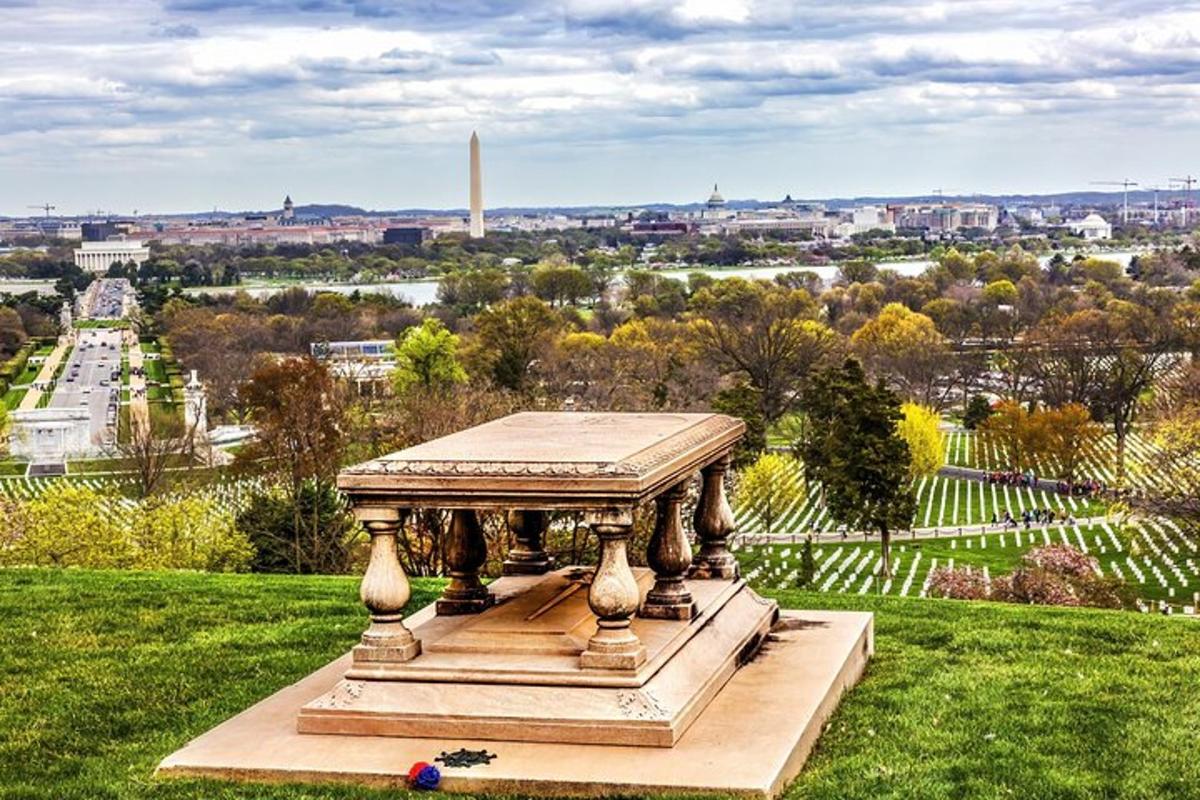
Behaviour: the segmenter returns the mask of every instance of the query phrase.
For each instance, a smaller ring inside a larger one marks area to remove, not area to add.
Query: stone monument
[[[198,370],[191,370],[189,382],[184,386],[184,409],[185,429],[197,441],[204,441],[207,436],[207,407],[206,392],[203,384],[198,380]]]
[[[724,487],[731,452],[745,430],[742,421],[716,414],[625,414],[544,412],[517,414],[350,468],[338,480],[372,541],[360,593],[371,620],[352,652],[190,743],[160,764],[160,774],[280,780],[319,779],[402,786],[411,763],[442,758],[443,788],[453,791],[494,791],[541,795],[718,791],[774,797],[798,771],[842,693],[858,680],[872,651],[872,616],[857,612],[782,612],[747,586],[726,543],[735,529]],[[410,590],[396,550],[413,509],[446,509],[450,515],[445,557],[449,581],[439,601],[405,617]],[[600,545],[596,567],[556,567],[544,544],[548,524],[555,511],[582,511]],[[479,513],[503,511],[515,542],[503,564],[504,576],[486,586],[480,576],[488,554]],[[631,566],[629,553],[637,510],[653,507],[655,518],[643,568]],[[700,477],[692,527],[700,548],[694,553],[680,514],[698,472]]]
[[[485,233],[483,210],[482,177],[480,143],[476,132],[472,132],[469,142],[469,234],[470,238],[483,238]]]

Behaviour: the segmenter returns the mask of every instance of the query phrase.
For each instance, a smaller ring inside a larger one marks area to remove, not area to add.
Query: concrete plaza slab
[[[442,768],[442,789],[453,792],[503,792],[533,795],[634,796],[668,792],[708,792],[749,797],[775,797],[798,774],[843,693],[858,681],[873,650],[873,616],[865,612],[785,611],[756,658],[740,667],[672,747],[659,747],[382,736],[351,736],[297,732],[299,709],[335,688],[352,664],[349,653],[194,740],[160,764],[159,776],[197,776],[248,781],[344,782],[381,787],[403,787],[409,767],[416,761],[435,763],[437,756],[464,748],[496,754],[489,764]],[[545,713],[552,716],[558,710],[548,703]]]

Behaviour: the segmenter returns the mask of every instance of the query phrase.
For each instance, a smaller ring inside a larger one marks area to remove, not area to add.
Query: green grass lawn
[[[846,696],[788,798],[1192,798],[1200,794],[1200,764],[1190,753],[1200,729],[1200,632],[1193,620],[1109,612],[785,592],[775,594],[786,606],[865,609],[876,612],[876,655],[862,684]],[[405,793],[332,786],[262,786],[154,779],[156,762],[192,738],[272,692],[302,677],[352,646],[365,623],[355,578],[7,570],[0,572],[0,610],[6,622],[0,652],[0,796],[7,798],[393,798]],[[431,601],[439,583],[414,581],[414,606]]]
[[[82,329],[122,329],[130,327],[129,321],[124,319],[82,319],[74,321],[74,327]]]
[[[7,410],[15,410],[20,404],[24,398],[28,390],[27,388],[21,388],[19,389],[10,389],[4,394],[3,399],[4,404]]]

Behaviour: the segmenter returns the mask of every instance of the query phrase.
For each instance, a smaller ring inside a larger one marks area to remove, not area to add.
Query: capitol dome
[[[718,208],[724,206],[726,201],[720,193],[717,184],[714,184],[713,190],[705,205],[710,208]]]

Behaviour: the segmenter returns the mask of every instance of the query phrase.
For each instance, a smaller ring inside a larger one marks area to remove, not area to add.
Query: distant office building
[[[996,206],[987,204],[959,204],[937,203],[935,204],[905,204],[888,206],[887,210],[897,228],[921,229],[937,232],[950,232],[965,228],[980,228],[993,231],[997,226],[999,219],[999,211]]]
[[[415,226],[408,226],[404,227],[390,227],[384,230],[382,243],[387,244],[419,246],[429,238],[431,232],[427,228]]]
[[[667,236],[686,235],[691,231],[691,227],[687,222],[663,220],[635,221],[628,228],[633,235],[650,236]]]
[[[1087,240],[1106,240],[1112,237],[1112,225],[1095,213],[1090,213],[1082,220],[1067,222],[1066,226],[1074,235],[1079,236]]]
[[[311,355],[318,360],[381,360],[394,359],[395,355],[394,348],[395,344],[391,339],[382,340],[334,341],[313,342],[310,346]]]
[[[86,222],[81,224],[81,237],[84,242],[103,242],[119,233],[117,223],[110,221],[102,222]]]
[[[127,240],[115,240],[99,242],[84,242],[74,252],[75,265],[87,272],[105,273],[113,263],[141,265],[150,259],[150,248],[139,241]]]
[[[333,375],[341,379],[354,382],[359,394],[376,394],[386,390],[396,366],[395,355],[395,343],[391,340],[365,340],[359,341],[315,342],[309,346],[313,357],[328,364]]]
[[[851,211],[850,228],[850,233],[865,233],[872,230],[882,230],[890,232],[895,231],[895,225],[891,222],[886,207],[868,205],[855,208]]]

